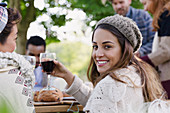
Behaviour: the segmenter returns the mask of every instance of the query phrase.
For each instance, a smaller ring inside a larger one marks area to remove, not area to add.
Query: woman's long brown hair
[[[117,37],[122,49],[122,55],[118,63],[113,67],[103,74],[101,76],[100,74],[97,70],[97,68],[94,61],[92,57],[91,58],[87,73],[87,75],[88,79],[92,82],[94,86],[101,80],[108,75],[109,75],[114,79],[123,83],[127,83],[124,81],[123,81],[118,77],[114,74],[114,71],[118,69],[125,68],[129,68],[126,66],[131,65],[133,65],[137,70],[141,78],[141,82],[142,82],[141,86],[137,86],[133,83],[136,88],[138,87],[142,87],[143,91],[144,98],[146,102],[151,101],[152,101],[161,97],[164,91],[161,84],[157,73],[154,68],[153,68],[148,64],[133,55],[133,47],[131,46],[129,41],[115,28],[114,27],[107,24],[101,24],[103,25],[99,25],[94,31],[92,37],[92,41],[96,29],[103,29],[107,30],[113,34]]]
[[[153,4],[154,4],[152,8],[153,12],[154,10],[153,16],[153,20],[152,25],[154,29],[152,30],[157,31],[160,27],[158,24],[158,20],[160,19],[160,15],[166,10],[168,10],[169,12],[169,14],[167,16],[170,14],[170,2],[169,0],[152,0]]]

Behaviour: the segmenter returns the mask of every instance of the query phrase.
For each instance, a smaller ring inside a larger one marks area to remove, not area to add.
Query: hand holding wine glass
[[[55,68],[54,68],[52,73],[50,74],[56,77],[58,77],[62,78],[66,81],[68,86],[72,86],[71,85],[74,79],[74,77],[73,73],[70,72],[63,64],[56,60],[53,61],[55,65]]]
[[[49,91],[50,89],[50,75],[53,70],[55,66],[54,62],[53,61],[55,58],[56,60],[56,54],[54,53],[40,53],[40,59],[41,65],[43,69],[43,71],[47,73],[48,77],[48,86],[47,87]]]

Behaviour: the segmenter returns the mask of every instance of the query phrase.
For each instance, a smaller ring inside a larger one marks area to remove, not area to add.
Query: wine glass
[[[36,57],[35,56],[23,55],[26,60],[29,61],[34,71],[36,64]]]
[[[55,58],[56,60],[56,54],[54,53],[40,53],[40,62],[44,72],[46,72],[48,76],[48,81],[47,90],[50,90],[50,83],[51,75],[50,75],[53,70],[55,66],[54,62],[53,61]],[[46,61],[46,59],[50,59],[51,60]]]
[[[23,55],[24,58],[28,61],[29,61],[30,65],[31,63],[32,69],[33,70],[34,70],[36,65],[36,57],[35,56]],[[32,86],[31,87],[35,86],[34,85],[35,77],[34,75],[30,76],[32,77]]]

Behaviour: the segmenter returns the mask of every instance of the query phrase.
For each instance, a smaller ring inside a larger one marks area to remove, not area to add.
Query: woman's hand
[[[50,74],[53,76],[60,77],[64,79],[70,87],[70,85],[71,85],[74,79],[74,76],[63,64],[56,60],[53,60],[53,61],[55,65],[55,67],[52,73]]]

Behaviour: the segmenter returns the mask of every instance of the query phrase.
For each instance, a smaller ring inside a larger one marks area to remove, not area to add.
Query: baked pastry
[[[35,102],[38,102],[38,99],[39,91],[35,91],[34,93],[34,97],[33,97]]]
[[[55,88],[53,88],[49,90],[46,88],[47,89],[42,89],[39,93],[37,100],[40,102],[58,102],[62,100],[63,98],[63,94],[59,89]]]

